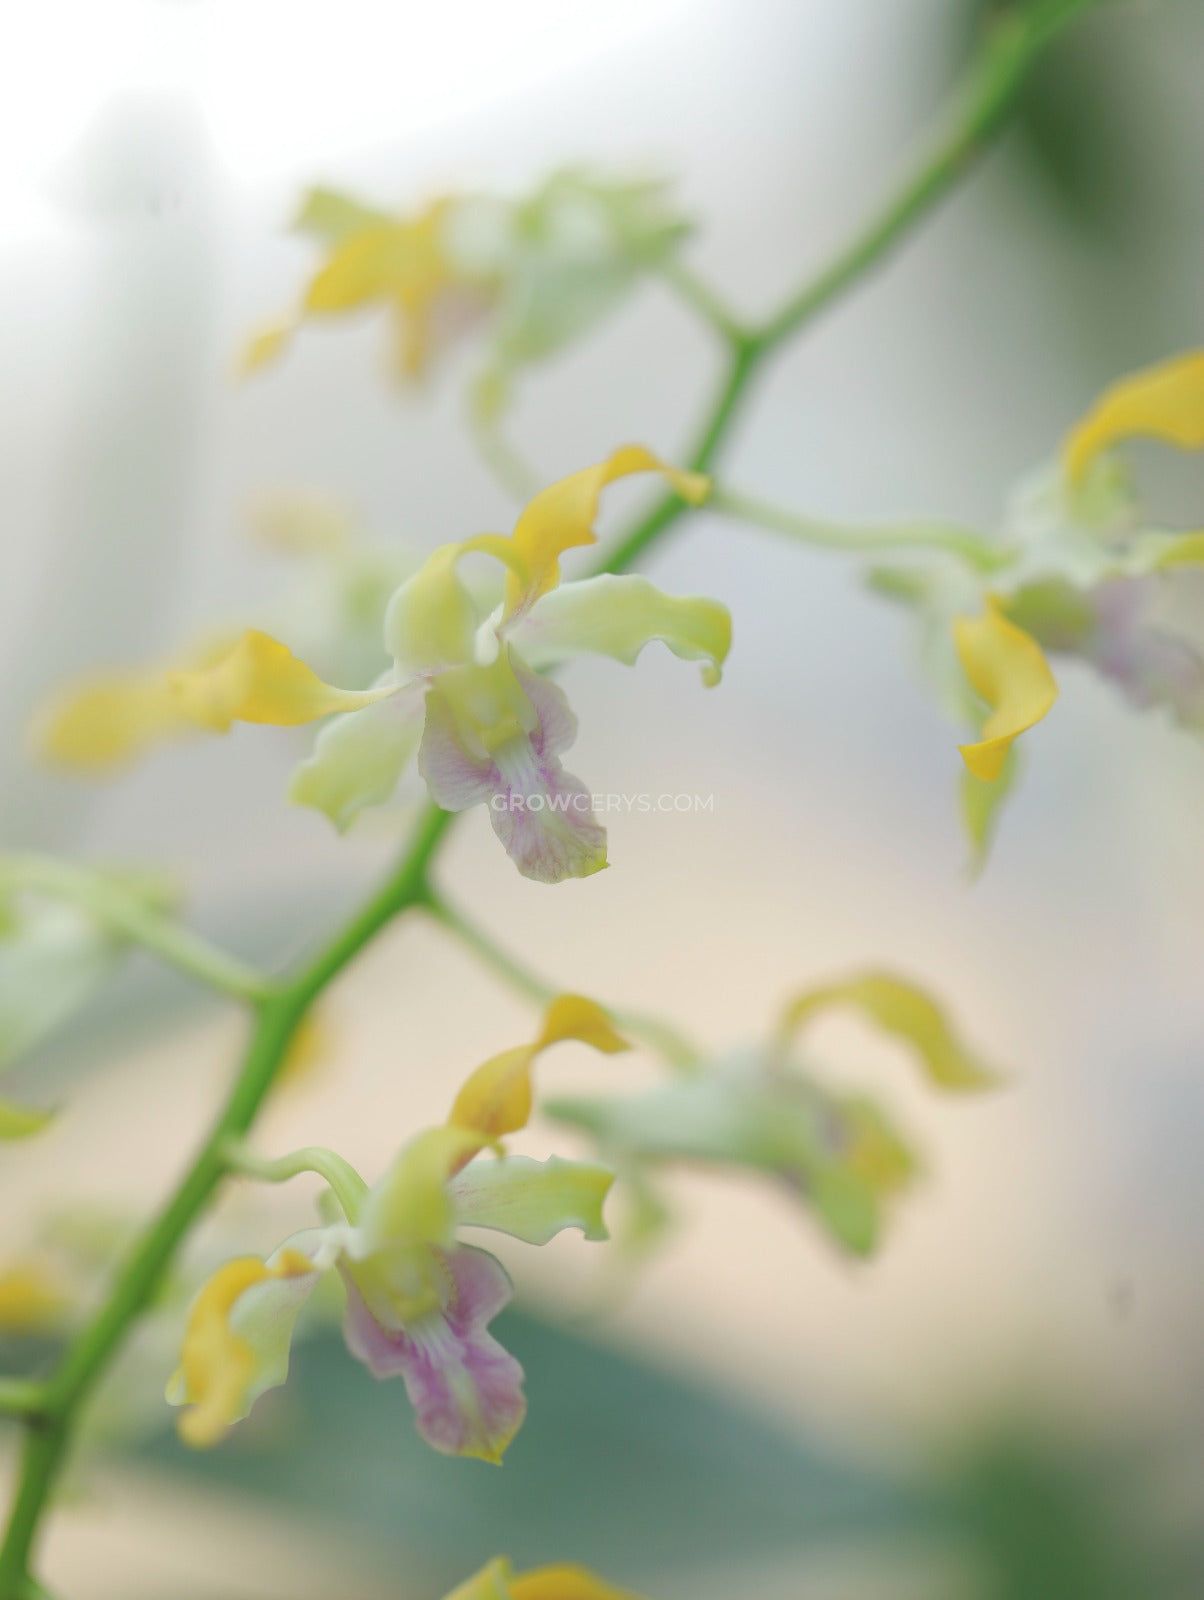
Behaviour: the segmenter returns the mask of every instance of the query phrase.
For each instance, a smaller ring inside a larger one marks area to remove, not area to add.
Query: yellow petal
[[[534,1048],[541,1050],[560,1040],[575,1040],[589,1045],[603,1053],[620,1053],[630,1048],[629,1042],[616,1031],[607,1012],[600,1006],[587,998],[572,994],[563,994],[552,1000],[545,1014],[542,1031]]]
[[[1196,530],[1177,537],[1168,545],[1156,563],[1156,568],[1160,570],[1183,565],[1192,565],[1204,563],[1204,531]]]
[[[446,1596],[444,1600],[640,1600],[631,1591],[616,1589],[586,1569],[575,1565],[561,1565],[538,1568],[516,1576],[508,1559],[499,1556],[490,1562],[475,1575]]]
[[[1051,709],[1058,695],[1057,685],[1044,654],[1034,639],[1004,616],[996,600],[990,599],[983,615],[976,619],[959,618],[953,623],[954,639],[963,669],[974,690],[993,709],[983,725],[981,741],[959,747],[967,767],[974,776],[989,783],[1000,777],[1009,748],[1016,737],[1042,719]]]
[[[295,330],[294,323],[282,321],[265,325],[254,333],[245,343],[238,358],[237,369],[240,376],[247,376],[270,364],[282,356]]]
[[[513,532],[513,541],[530,574],[525,586],[513,573],[507,580],[506,610],[512,614],[559,584],[559,556],[567,549],[597,542],[593,526],[603,488],[619,478],[646,471],[660,471],[688,504],[699,505],[709,493],[710,479],[700,474],[680,471],[663,463],[643,446],[631,445],[618,448],[604,461],[554,483],[534,497],[522,513]]]
[[[586,1569],[578,1566],[561,1565],[534,1569],[513,1579],[510,1585],[511,1600],[639,1600],[631,1591],[621,1590],[607,1583]]]
[[[20,1140],[38,1133],[52,1121],[55,1115],[53,1110],[27,1108],[7,1101],[0,1101],[0,1141]]]
[[[533,1094],[530,1070],[539,1052],[558,1042],[575,1039],[608,1054],[629,1048],[627,1042],[616,1032],[605,1012],[591,1001],[576,995],[562,995],[550,1002],[540,1034],[533,1043],[507,1050],[485,1062],[470,1077],[458,1093],[448,1120],[451,1125],[477,1131],[483,1140],[492,1142],[525,1126],[530,1116]]]
[[[189,724],[182,715],[170,687],[168,672],[158,669],[95,673],[61,689],[46,705],[34,723],[33,738],[35,749],[43,759],[71,769],[96,773],[122,766],[139,758],[150,746],[188,730]]]
[[[362,691],[345,691],[325,683],[280,642],[256,630],[249,630],[228,654],[204,671],[170,673],[169,680],[181,713],[198,726],[225,733],[234,721],[290,726],[300,725],[334,713],[358,709],[396,692],[392,686]]]
[[[202,1289],[192,1307],[182,1347],[181,1365],[175,1386],[192,1408],[180,1419],[180,1433],[187,1443],[204,1448],[217,1442],[229,1426],[247,1414],[257,1373],[257,1351],[231,1329],[231,1315],[242,1294],[259,1283],[313,1275],[314,1269],[309,1260],[296,1251],[283,1250],[271,1265],[255,1257],[239,1258],[221,1267]]]
[[[1155,437],[1186,450],[1204,448],[1204,350],[1197,350],[1131,374],[1109,388],[1068,436],[1063,446],[1063,463],[1072,483],[1081,483],[1089,464],[1101,451],[1126,438],[1139,435]]]
[[[888,973],[872,972],[808,990],[793,998],[784,1013],[780,1027],[782,1038],[792,1037],[818,1014],[833,1007],[849,1007],[914,1048],[929,1080],[938,1087],[954,1090],[977,1089],[996,1082],[999,1075],[980,1061],[958,1034],[941,1008],[923,989]]]
[[[60,1323],[68,1303],[62,1284],[44,1265],[34,1260],[15,1264],[0,1274],[0,1330],[11,1333],[43,1332],[56,1328]]]

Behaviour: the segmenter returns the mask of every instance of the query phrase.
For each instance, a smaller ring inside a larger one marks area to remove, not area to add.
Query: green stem
[[[946,128],[918,168],[850,244],[841,251],[753,333],[733,333],[728,361],[710,408],[702,421],[688,464],[693,471],[709,471],[734,416],[764,360],[838,298],[865,279],[955,185],[1001,128],[1033,64],[1063,28],[1098,0],[1040,0],[1001,18],[987,32],[985,45],[949,115]],[[677,497],[666,493],[599,566],[598,571],[624,571],[680,519],[686,508]]]
[[[363,1202],[368,1193],[368,1184],[349,1162],[332,1150],[318,1146],[304,1147],[278,1158],[264,1157],[251,1150],[242,1141],[234,1141],[226,1148],[224,1155],[228,1170],[269,1183],[283,1183],[305,1172],[315,1173],[325,1180],[349,1222],[356,1223]]]
[[[229,1148],[245,1136],[284,1061],[296,1031],[312,1003],[338,973],[398,914],[423,900],[426,875],[435,849],[453,817],[429,805],[421,816],[411,844],[396,872],[315,958],[258,1005],[256,1026],[233,1087],[201,1148],[165,1207],[146,1230],[97,1315],[78,1337],[44,1391],[43,1404],[28,1430],[20,1482],[0,1556],[0,1600],[21,1600],[34,1536],[69,1442],[76,1411],[121,1340],[124,1332],[153,1299],[176,1249],[226,1174]]]
[[[513,990],[538,1006],[546,1006],[564,988],[550,984],[514,958],[487,933],[431,888],[424,903],[435,919]],[[605,1005],[606,1009],[619,1029],[653,1048],[675,1067],[686,1071],[701,1059],[702,1052],[669,1022],[641,1011]]]
[[[884,261],[890,253],[953,187],[984,151],[1005,122],[1032,67],[1064,27],[1098,0],[1034,0],[1000,17],[987,29],[984,45],[948,115],[946,125],[912,176],[900,186],[886,206],[813,278],[787,300],[754,336],[758,347],[767,349],[778,345]]]
[[[752,345],[743,343],[733,348],[711,406],[702,424],[688,460],[690,470],[707,472],[727,433],[762,354]],[[661,497],[642,520],[598,562],[594,572],[622,572],[627,570],[682,517],[687,509],[686,503],[673,493]]]
[[[670,259],[659,268],[660,275],[677,297],[697,315],[699,319],[730,345],[739,346],[747,337],[747,332],[736,315],[713,288],[677,259]]]
[[[101,874],[50,858],[31,855],[7,858],[0,867],[0,889],[33,892],[70,904],[90,914],[105,927],[156,955],[165,962],[211,988],[243,1001],[259,1001],[271,993],[271,985],[260,973],[193,934],[131,890]]]
[[[716,485],[707,503],[710,507],[810,546],[856,554],[916,551],[938,551],[955,555],[977,570],[988,573],[1007,561],[1006,554],[972,530],[927,522],[876,526],[854,526],[821,521],[781,509],[756,498]]]

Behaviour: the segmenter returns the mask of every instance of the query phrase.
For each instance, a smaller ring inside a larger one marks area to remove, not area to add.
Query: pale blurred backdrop
[[[1069,669],[1058,711],[1028,739],[1028,770],[982,882],[967,883],[955,812],[956,742],[915,670],[906,620],[862,591],[850,566],[701,514],[654,555],[657,580],[729,602],[736,640],[724,686],[708,694],[669,657],[572,669],[581,734],[570,765],[595,789],[715,794],[712,813],[612,817],[610,872],[551,890],[518,878],[475,812],[441,858],[441,879],[536,968],[564,986],[669,1014],[716,1048],[759,1036],[793,987],[866,963],[899,967],[936,989],[1011,1080],[995,1097],[943,1103],[915,1083],[895,1053],[850,1023],[823,1032],[853,1081],[879,1090],[925,1150],[926,1182],[902,1205],[878,1259],[849,1267],[785,1201],[753,1182],[681,1180],[684,1224],[662,1257],[618,1294],[600,1251],[572,1238],[512,1257],[523,1306],[564,1327],[604,1303],[587,1336],[772,1421],[778,1430],[907,1481],[1000,1426],[1120,1461],[1123,1489],[1154,1544],[1200,1522],[1204,1306],[1200,1272],[1204,885],[1204,762],[1196,745]],[[286,808],[282,788],[305,737],[259,730],[169,750],[108,788],[56,779],[28,763],[24,730],[39,692],[75,670],[163,655],[198,626],[270,595],[279,569],[247,540],[248,506],[266,491],[302,488],[344,501],[374,534],[416,547],[511,523],[514,508],[477,457],[462,419],[462,370],[403,394],[390,383],[373,319],[314,328],[276,370],[239,385],[233,359],[248,330],[294,298],[313,255],[283,230],[302,187],[319,180],[400,208],[454,185],[519,187],[566,162],[672,173],[700,230],[687,256],[749,313],[769,308],[883,196],[932,121],[966,48],[974,7],[941,0],[521,0],[44,2],[9,16],[0,108],[0,507],[0,720],[6,751],[3,845],[182,867],[196,923],[251,958],[279,961],[307,949],[392,855],[397,817],[337,839],[319,815]],[[725,482],[812,513],[857,519],[932,514],[992,526],[1005,496],[1110,376],[1198,340],[1204,301],[1201,149],[1204,12],[1190,0],[1108,5],[1056,53],[1019,129],[892,262],[774,362],[722,461]],[[427,1596],[486,1557],[466,1525],[460,1564],[428,1558],[398,1490],[393,1544],[225,1485],[216,1459],[203,1485],[137,1461],[109,1468],[62,1508],[47,1573],[71,1597]],[[215,1100],[240,1024],[141,961],[35,1065],[40,1087],[68,1108],[50,1136],[3,1155],[4,1243],[14,1251],[51,1198],[145,1208],[177,1171]],[[268,1113],[264,1147],[329,1142],[371,1174],[474,1062],[527,1034],[529,1011],[417,919],[383,941],[329,998],[338,1062]],[[548,481],[637,439],[673,459],[699,411],[719,353],[665,289],[650,285],[585,342],[522,383],[512,431]],[[685,1514],[678,1548],[641,1554],[616,1520],[585,1553],[655,1596],[935,1597],[979,1593],[937,1532],[863,1535],[855,1520],[793,1548],[697,1547]],[[224,1221],[264,1248],[309,1210],[305,1184],[233,1200]],[[556,1087],[643,1082],[647,1067],[569,1059]],[[620,488],[606,516],[613,531],[644,490]],[[399,1435],[412,1427],[403,1395],[387,1392]],[[1192,1594],[1151,1578],[1133,1594]]]

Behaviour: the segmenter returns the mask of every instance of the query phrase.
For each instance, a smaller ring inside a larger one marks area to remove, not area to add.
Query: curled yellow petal
[[[941,1007],[921,987],[888,973],[870,972],[803,991],[787,1005],[780,1024],[780,1037],[790,1039],[821,1013],[835,1007],[853,1008],[885,1031],[913,1047],[930,1082],[943,1089],[960,1090],[983,1088],[998,1081],[998,1075],[981,1061],[959,1035]]]
[[[978,779],[991,783],[1000,776],[1010,746],[1017,736],[1040,721],[1050,711],[1058,695],[1057,685],[1044,654],[1034,639],[1004,616],[998,602],[991,598],[982,617],[956,619],[953,625],[955,643],[964,671],[975,691],[992,709],[984,724],[980,741],[959,747],[967,768]]]
[[[264,1353],[234,1331],[230,1321],[241,1296],[258,1284],[310,1277],[314,1270],[309,1260],[299,1252],[285,1249],[270,1264],[252,1256],[229,1261],[210,1278],[193,1303],[182,1346],[180,1370],[173,1381],[174,1394],[192,1407],[180,1418],[179,1431],[184,1441],[200,1449],[216,1443],[233,1423],[245,1416],[258,1392],[267,1384],[256,1382]]]
[[[1103,450],[1124,439],[1138,435],[1155,437],[1183,449],[1204,448],[1204,350],[1196,350],[1131,374],[1108,388],[1066,438],[1062,451],[1065,470],[1072,483],[1080,484],[1092,460]]]
[[[563,994],[553,999],[545,1013],[542,1030],[534,1048],[540,1050],[562,1040],[574,1040],[585,1043],[603,1053],[620,1053],[630,1048],[629,1042],[615,1029],[607,1012],[600,1006],[587,998],[572,994]]]
[[[327,684],[277,640],[256,630],[248,630],[230,652],[210,667],[199,671],[170,673],[169,680],[181,713],[197,726],[225,733],[234,721],[287,726],[298,726],[338,712],[360,709],[394,692],[392,686],[362,691],[343,690]]]
[[[699,505],[710,491],[710,480],[702,474],[681,471],[666,464],[641,445],[626,445],[614,451],[606,460],[556,482],[536,495],[521,514],[511,537],[530,574],[525,584],[514,573],[507,577],[506,607],[508,614],[527,606],[559,583],[559,556],[566,550],[596,542],[593,526],[603,488],[617,479],[645,471],[659,471],[689,505]]]
[[[562,995],[553,1000],[547,1010],[540,1033],[534,1042],[502,1052],[478,1067],[459,1091],[448,1120],[450,1125],[476,1131],[484,1142],[492,1142],[527,1125],[532,1106],[531,1067],[540,1052],[558,1042],[575,1039],[607,1054],[629,1049],[628,1042],[619,1035],[600,1006],[580,996]]]

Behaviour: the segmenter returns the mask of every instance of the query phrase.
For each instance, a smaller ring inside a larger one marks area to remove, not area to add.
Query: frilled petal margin
[[[369,1311],[351,1276],[345,1272],[348,1296],[345,1336],[349,1350],[379,1379],[401,1376],[416,1414],[419,1433],[441,1453],[475,1457],[497,1464],[526,1414],[522,1367],[487,1331],[487,1325],[512,1297],[510,1278],[489,1253],[463,1245],[445,1252],[448,1282],[443,1306],[405,1325],[384,1326]]]
[[[1204,350],[1196,350],[1131,374],[1110,387],[1070,433],[1063,446],[1063,463],[1071,482],[1081,482],[1092,460],[1103,450],[1130,436],[1152,436],[1184,449],[1204,448]]]
[[[602,1213],[603,1203],[615,1176],[606,1166],[552,1157],[542,1162],[521,1155],[473,1161],[451,1180],[448,1189],[457,1225],[472,1226],[503,1232],[532,1245],[542,1245],[566,1228],[579,1228],[587,1240],[602,1241],[609,1237]]]
[[[657,639],[681,659],[705,661],[704,680],[709,686],[718,683],[731,641],[731,617],[725,605],[702,597],[667,595],[643,576],[605,574],[570,584],[544,594],[516,625],[511,636],[520,657],[538,671],[581,654],[601,654],[632,666],[646,645]]]
[[[1042,650],[1035,640],[1004,616],[997,600],[989,598],[986,611],[978,618],[957,618],[953,625],[955,643],[965,674],[977,694],[993,709],[983,725],[981,741],[959,747],[967,768],[981,781],[992,782],[1000,776],[1011,742],[1047,715],[1058,697],[1058,687]]]
[[[558,755],[572,744],[578,724],[561,690],[553,683],[516,669],[516,675],[533,711],[535,724],[530,733],[516,733],[485,756],[467,749],[451,706],[439,686],[428,691],[425,728],[418,757],[419,770],[436,805],[457,813],[479,803],[488,803],[493,829],[522,875],[548,884],[590,875],[606,866],[606,831],[594,818],[592,798],[578,779],[563,770]]]

